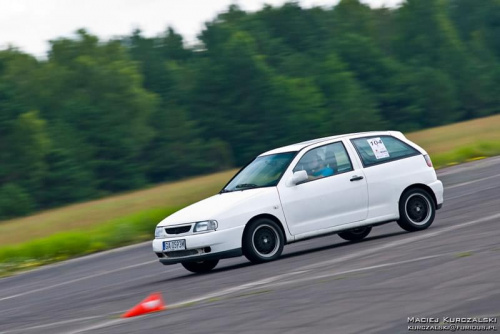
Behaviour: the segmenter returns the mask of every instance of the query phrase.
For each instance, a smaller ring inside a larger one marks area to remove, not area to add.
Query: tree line
[[[80,29],[74,38],[60,38],[52,41],[46,59],[38,59],[13,47],[0,51],[0,218],[5,219],[37,210],[103,196],[177,178],[212,172],[243,164],[257,154],[274,147],[317,137],[364,130],[393,129],[408,131],[494,114],[500,112],[500,0],[408,0],[399,7],[372,9],[356,0],[343,0],[333,8],[303,8],[294,1],[279,7],[266,6],[256,12],[246,12],[235,5],[206,24],[196,45],[186,45],[182,36],[171,28],[156,37],[145,37],[138,29],[129,35],[105,41]]]

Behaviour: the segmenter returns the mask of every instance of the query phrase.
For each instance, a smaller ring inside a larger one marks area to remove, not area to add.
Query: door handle
[[[350,180],[351,182],[356,181],[362,180],[364,177],[362,176],[355,176],[357,175],[353,176]]]

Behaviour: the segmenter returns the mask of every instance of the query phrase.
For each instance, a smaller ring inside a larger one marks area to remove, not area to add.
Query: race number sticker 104
[[[380,159],[389,157],[390,156],[381,138],[377,136],[377,138],[366,139],[369,144],[376,158],[376,159]]]

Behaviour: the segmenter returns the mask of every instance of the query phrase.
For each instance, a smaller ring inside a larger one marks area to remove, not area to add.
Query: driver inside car
[[[308,175],[308,179],[311,180],[317,179],[333,175],[334,174],[334,170],[326,165],[321,157],[316,153],[314,153],[309,157],[305,169]]]

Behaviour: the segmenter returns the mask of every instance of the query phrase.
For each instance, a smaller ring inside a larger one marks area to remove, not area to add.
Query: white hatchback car
[[[443,199],[443,185],[437,178],[430,159],[425,150],[408,140],[400,131],[358,133],[322,138],[275,149],[261,154],[238,172],[218,194],[191,205],[169,216],[159,223],[156,229],[153,249],[162,264],[168,265],[180,263],[189,271],[198,273],[212,270],[220,259],[244,255],[252,262],[257,263],[275,260],[281,255],[284,245],[312,237],[336,233],[345,240],[358,241],[366,237],[374,226],[396,221],[406,231],[416,231],[428,228],[433,222],[436,210],[442,207]]]

